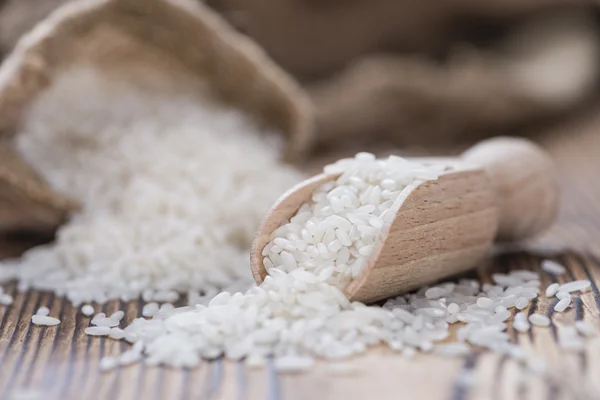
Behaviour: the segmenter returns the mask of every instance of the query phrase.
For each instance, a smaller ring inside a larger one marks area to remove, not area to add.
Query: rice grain
[[[82,314],[89,317],[89,316],[93,315],[95,311],[93,306],[86,304],[87,305],[83,305],[81,309]]]
[[[550,260],[544,260],[541,265],[542,269],[546,272],[556,275],[561,275],[565,273],[566,272],[566,268],[562,265],[554,261]]]
[[[591,284],[592,283],[588,280],[580,280],[576,281],[570,282],[564,284],[559,287],[559,292],[565,292],[584,291],[589,288],[590,288]]]
[[[32,323],[36,325],[50,326],[54,326],[60,324],[61,321],[59,319],[52,317],[40,315],[33,315],[31,319]]]
[[[545,295],[548,297],[552,297],[556,295],[559,289],[559,285],[560,286],[558,283],[551,283],[547,288],[545,292]]]
[[[554,310],[554,311],[559,312],[563,312],[569,307],[571,303],[571,299],[570,296],[561,300],[555,305]]]
[[[535,313],[530,315],[528,319],[531,324],[542,327],[546,327],[550,325],[550,319],[546,316],[541,314]]]

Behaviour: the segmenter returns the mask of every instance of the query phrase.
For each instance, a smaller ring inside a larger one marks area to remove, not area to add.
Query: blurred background
[[[582,176],[598,167],[594,149],[598,149],[598,84],[600,76],[600,21],[597,4],[584,0],[451,0],[447,1],[347,0],[207,0],[205,4],[221,16],[226,23],[255,43],[300,86],[312,109],[311,129],[300,130],[288,143],[287,157],[312,171],[321,167],[323,161],[361,149],[367,149],[380,153],[391,151],[410,154],[448,154],[460,151],[477,140],[494,135],[528,136],[549,148],[557,160],[563,177]],[[8,56],[20,38],[40,21],[69,0],[2,0],[0,4],[0,55]],[[563,161],[570,166],[578,165],[577,169],[561,168]]]
[[[217,12],[237,30],[249,36],[278,64],[304,87],[313,102],[316,115],[316,134],[309,141],[309,153],[364,143],[415,149],[426,148],[428,152],[499,134],[524,135],[530,136],[542,133],[548,126],[588,111],[597,99],[600,44],[597,7],[594,2],[583,0],[489,0],[484,2],[473,0],[430,1],[359,0],[207,0],[206,4]],[[5,0],[0,2],[0,52],[8,54],[20,37],[53,10],[69,0]]]

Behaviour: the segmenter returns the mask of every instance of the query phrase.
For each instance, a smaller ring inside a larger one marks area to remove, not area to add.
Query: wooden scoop
[[[441,162],[450,165],[438,179],[407,187],[402,191],[406,198],[397,211],[392,223],[385,226],[365,268],[344,291],[350,300],[372,302],[405,292],[472,268],[484,258],[494,241],[515,241],[528,238],[549,227],[556,216],[558,205],[558,193],[552,161],[543,150],[528,140],[513,138],[495,138],[477,144],[457,159],[421,159],[424,163]],[[251,253],[251,269],[256,281],[259,285],[267,274],[263,262],[262,250],[269,242],[270,234],[297,213],[301,205],[309,200],[316,188],[328,181],[336,179],[337,175],[322,174],[302,182],[283,195],[266,215],[254,240]]]

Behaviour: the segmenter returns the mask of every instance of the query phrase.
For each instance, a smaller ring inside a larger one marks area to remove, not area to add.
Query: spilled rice
[[[520,270],[494,275],[494,284],[481,285],[478,281],[465,279],[424,288],[417,292],[388,300],[382,307],[348,301],[339,289],[319,278],[315,273],[299,269],[288,273],[272,267],[263,284],[244,293],[220,293],[207,305],[198,305],[171,309],[151,319],[139,318],[123,329],[123,338],[135,346],[120,358],[111,358],[102,362],[102,370],[142,360],[149,365],[195,366],[203,358],[212,359],[222,355],[231,359],[244,359],[249,367],[263,366],[267,356],[275,355],[275,365],[281,372],[308,370],[318,358],[337,360],[365,352],[369,347],[382,343],[408,359],[420,352],[430,352],[443,357],[464,356],[477,347],[504,354],[537,370],[543,369],[538,360],[530,359],[522,348],[510,341],[509,324],[518,332],[526,332],[533,328],[545,329],[552,323],[547,316],[538,313],[514,312],[517,299],[524,295],[528,302],[538,296],[539,282],[531,271]],[[584,321],[578,321],[573,325],[559,328],[559,346],[568,351],[583,351],[586,337],[596,336],[596,328]],[[506,278],[514,282],[514,286],[498,284]],[[450,334],[455,324],[455,336],[451,339]]]
[[[16,145],[55,188],[81,201],[84,206],[59,232],[55,243],[35,249],[2,267],[2,280],[17,279],[21,290],[29,288],[49,290],[66,297],[92,318],[86,334],[128,341],[134,345],[120,356],[101,359],[102,371],[143,361],[150,365],[195,366],[204,358],[224,357],[244,360],[251,367],[264,365],[266,356],[275,356],[275,366],[281,371],[309,370],[318,358],[337,360],[361,353],[381,343],[408,358],[425,351],[448,357],[466,355],[476,345],[528,363],[531,370],[544,369],[509,339],[509,325],[519,332],[546,328],[551,322],[547,315],[523,312],[540,293],[539,275],[525,270],[493,275],[493,284],[466,279],[443,283],[389,300],[379,307],[349,301],[341,291],[362,271],[377,239],[410,187],[438,176],[441,171],[394,157],[379,161],[366,152],[327,167],[325,172],[340,175],[336,180],[320,187],[298,213],[275,232],[262,255],[269,274],[260,286],[251,286],[247,256],[252,234],[267,209],[282,192],[301,178],[298,173],[279,164],[273,152],[274,143],[237,112],[215,109],[188,97],[154,98],[131,88],[126,92],[86,70],[71,71],[68,81],[59,79],[34,105]],[[140,297],[147,302],[141,317],[124,326],[124,312],[94,314],[91,302],[102,303],[112,299],[130,300]],[[585,338],[596,334],[595,327],[583,321],[559,329],[559,344],[568,351],[582,351]],[[546,288],[545,295],[558,298],[555,311],[567,311],[572,305],[572,295],[590,289],[589,281],[576,281]],[[34,324],[53,326],[61,322],[42,308],[31,318]],[[96,95],[68,103],[69,86],[74,84]],[[560,264],[545,262],[542,270],[557,276],[565,272]],[[173,307],[181,293],[187,293],[189,307]],[[12,298],[0,291],[0,304],[10,304]],[[62,118],[61,109],[72,109],[70,118]]]
[[[276,369],[286,372],[310,369],[318,358],[337,360],[365,352],[370,347],[382,343],[408,359],[420,352],[431,352],[444,357],[463,356],[477,347],[505,354],[528,365],[531,370],[539,371],[543,369],[538,360],[528,358],[524,350],[512,342],[508,329],[510,323],[517,332],[526,332],[533,328],[544,329],[552,323],[545,314],[523,312],[540,293],[539,275],[531,271],[519,270],[504,274],[493,274],[493,284],[481,284],[474,279],[443,283],[389,300],[381,307],[349,301],[341,291],[361,270],[377,236],[389,221],[385,214],[401,203],[404,188],[422,179],[434,179],[439,170],[423,171],[421,166],[393,157],[381,162],[366,154],[359,154],[355,159],[341,161],[326,171],[342,174],[337,180],[318,189],[309,203],[301,207],[296,216],[274,232],[264,252],[268,275],[262,284],[241,293],[221,292],[206,304],[162,310],[153,302],[144,310],[151,319],[139,318],[123,329],[123,338],[135,345],[119,358],[104,359],[100,367],[105,370],[143,360],[150,365],[195,366],[204,358],[209,359],[221,356],[232,359],[243,359],[251,367],[264,365],[266,356],[274,356]],[[595,327],[580,321],[575,325],[564,329],[559,345],[567,351],[581,351],[584,347],[584,336],[595,334]],[[569,292],[589,289],[589,281],[574,281],[556,287],[550,292],[567,294],[566,301],[556,311],[566,311],[571,305]],[[459,323],[452,338],[451,328]]]

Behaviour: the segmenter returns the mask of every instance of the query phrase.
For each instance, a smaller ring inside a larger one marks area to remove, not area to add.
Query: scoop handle
[[[478,165],[486,172],[494,189],[499,210],[499,225],[496,240],[501,241],[515,241],[529,238],[545,230],[553,223],[557,214],[559,199],[559,194],[554,164],[549,155],[541,148],[529,140],[518,138],[499,137],[480,142],[465,152],[461,157],[466,163]]]

